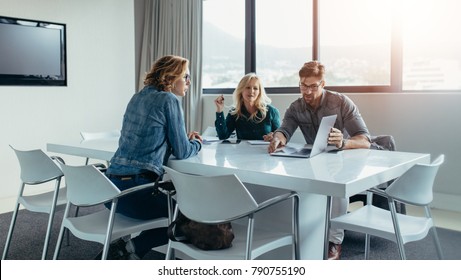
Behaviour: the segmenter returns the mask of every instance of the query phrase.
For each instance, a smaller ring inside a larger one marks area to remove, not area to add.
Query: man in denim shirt
[[[268,152],[273,152],[279,147],[286,145],[297,128],[299,127],[308,145],[313,143],[316,136],[322,117],[336,114],[338,116],[334,128],[331,129],[328,140],[329,144],[334,145],[339,149],[370,148],[370,135],[366,125],[358,109],[351,99],[344,95],[336,92],[329,91],[324,89],[325,81],[325,67],[317,61],[306,62],[300,70],[299,70],[301,97],[292,103],[285,113],[281,127],[275,131],[273,138],[269,146]],[[341,246],[344,236],[344,230],[330,230],[329,235],[329,259],[339,259],[341,254]],[[331,216],[335,217],[347,213],[348,199],[335,197],[332,201]]]
[[[197,132],[186,133],[182,109],[178,96],[185,96],[190,84],[190,77],[188,69],[188,60],[177,56],[165,56],[156,61],[144,81],[145,87],[133,96],[128,105],[124,116],[119,146],[111,161],[106,174],[110,179],[121,191],[140,185],[153,182],[164,173],[162,166],[168,161],[171,155],[178,159],[184,159],[195,155],[201,150],[201,138]],[[117,212],[136,219],[150,219],[168,216],[167,199],[163,193],[152,195],[152,189],[144,192],[139,192],[120,199],[117,208]],[[134,259],[141,258],[154,247],[166,244],[168,240],[166,227],[144,231],[134,239],[117,241],[110,247],[110,259]]]

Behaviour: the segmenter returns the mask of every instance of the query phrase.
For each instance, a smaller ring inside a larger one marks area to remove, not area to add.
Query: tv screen
[[[41,21],[0,16],[0,85],[23,86],[67,86],[66,61],[66,25],[64,24]]]

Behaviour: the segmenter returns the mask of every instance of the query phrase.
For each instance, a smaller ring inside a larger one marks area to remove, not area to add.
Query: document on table
[[[221,140],[217,137],[211,136],[207,136],[203,137],[202,135],[202,139],[204,144],[209,144],[215,142],[222,142],[222,140]]]
[[[262,140],[249,140],[248,143],[252,145],[269,145],[270,143],[270,142]]]

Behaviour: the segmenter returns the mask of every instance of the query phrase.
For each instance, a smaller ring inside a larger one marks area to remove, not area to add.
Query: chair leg
[[[365,236],[365,260],[368,260],[369,259],[370,247],[370,236],[371,235],[367,234]]]
[[[107,240],[106,241],[103,248],[102,257],[101,259],[103,260],[107,260],[109,250],[110,246],[110,242],[111,241]]]
[[[174,250],[175,249],[171,248],[171,242],[173,241],[169,241],[168,244],[166,254],[165,260],[172,260],[174,257]]]
[[[389,198],[389,207],[391,214],[394,227],[395,236],[396,238],[396,242],[398,246],[400,256],[402,260],[406,259],[405,253],[403,240],[401,234],[397,216],[395,204],[393,199]]]
[[[57,260],[57,259],[59,255],[63,239],[65,229],[66,231],[70,231],[61,225],[60,233],[59,231],[58,239],[56,245],[55,251],[53,256],[53,260]]]
[[[110,245],[112,241],[112,232],[115,220],[115,210],[117,209],[118,199],[114,199],[111,205],[111,209],[109,219],[107,227],[107,231],[106,233],[104,246],[102,255],[102,259],[106,261],[108,254]]]
[[[51,208],[49,214],[49,219],[48,223],[47,228],[44,245],[42,253],[42,260],[45,260],[46,258],[48,247],[52,229],[52,226],[54,218],[56,207],[59,191],[59,189],[61,180],[60,178],[56,180],[54,194],[52,203]]]
[[[19,204],[17,201],[16,206],[16,207],[13,213],[6,241],[5,246],[3,251],[2,260],[5,260],[7,256],[11,240],[11,239],[14,229],[19,208]]]
[[[53,256],[53,260],[55,260],[58,258],[62,243],[64,234],[64,231],[69,231],[69,229],[65,228],[63,223],[62,222],[58,236],[58,239],[56,245],[55,251]],[[67,217],[70,210],[70,202],[68,202],[65,209],[63,216],[63,220]]]
[[[52,225],[54,217],[54,208],[49,215],[49,219],[48,223],[47,228],[44,245],[42,253],[42,260],[44,260],[46,259],[47,251],[49,243],[51,232]]]
[[[67,228],[66,231],[66,246],[70,246],[70,232]],[[77,217],[79,212],[79,208],[80,207],[76,206],[75,214],[74,217]]]
[[[252,246],[254,227],[254,217],[252,213],[248,218],[248,223],[246,240],[247,244],[246,245],[245,260],[251,260],[252,258],[251,254],[252,252]]]
[[[293,249],[294,259],[296,260],[300,260],[299,238],[299,197],[294,195],[293,200],[293,219],[292,223],[293,229]]]
[[[170,225],[173,221],[174,210],[173,199],[170,193],[167,194],[167,198],[168,216],[168,222]]]
[[[435,226],[433,227],[432,228],[432,234],[434,242],[436,247],[437,253],[439,259],[442,260],[444,259],[443,253],[441,247],[438,236]]]
[[[324,260],[328,260],[329,242],[330,218],[331,220],[331,210],[332,198],[331,196],[327,196],[326,210],[325,219],[324,239],[324,254],[323,258]]]
[[[432,236],[436,247],[438,258],[442,260],[443,259],[444,259],[443,253],[441,247],[436,229],[436,228],[434,225],[431,229],[432,233]],[[426,205],[424,208],[426,216],[427,217],[431,219],[432,219],[432,214],[429,206]]]
[[[70,246],[70,234],[69,230],[66,229],[66,246]]]
[[[173,198],[170,191],[167,195],[168,215],[168,224],[170,225],[178,215],[179,209],[176,204],[174,207]],[[171,248],[171,241],[169,241],[166,253],[166,257],[165,258],[166,260],[170,260],[175,259],[175,250]]]

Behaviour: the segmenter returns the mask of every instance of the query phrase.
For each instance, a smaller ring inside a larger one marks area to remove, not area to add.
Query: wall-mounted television
[[[61,23],[57,23],[35,20],[6,17],[0,15],[0,85],[15,86],[67,86],[66,47],[66,25]]]

